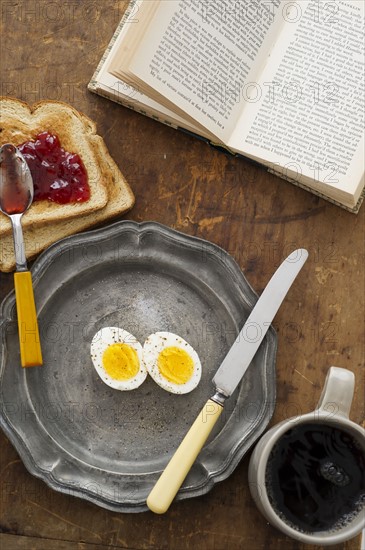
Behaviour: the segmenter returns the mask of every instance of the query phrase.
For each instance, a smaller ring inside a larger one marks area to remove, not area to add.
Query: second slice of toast
[[[66,237],[92,227],[103,222],[109,221],[121,214],[131,209],[134,203],[134,196],[122,174],[116,164],[110,156],[102,139],[99,137],[95,144],[97,152],[98,162],[100,162],[100,169],[107,177],[108,184],[107,187],[109,199],[105,207],[95,212],[69,220],[52,222],[44,226],[38,226],[29,227],[24,230],[24,239],[27,259],[33,258],[52,244]],[[8,235],[0,240],[0,271],[9,272],[15,269],[15,261],[12,235]]]
[[[93,121],[67,104],[54,101],[42,101],[32,106],[13,98],[0,97],[0,145],[11,143],[17,146],[29,140],[34,139],[37,134],[47,131],[58,136],[62,147],[68,152],[79,154],[86,168],[90,190],[90,198],[84,202],[77,202],[66,204],[58,204],[47,200],[35,201],[21,219],[24,228],[44,225],[51,222],[75,219],[79,216],[98,211],[106,206],[108,199],[108,189],[112,176],[109,172],[102,170],[100,166],[100,148],[103,143],[102,138],[96,135],[96,127]],[[4,214],[0,213],[0,236],[10,235],[11,231],[11,222]],[[102,147],[103,151],[107,149]]]

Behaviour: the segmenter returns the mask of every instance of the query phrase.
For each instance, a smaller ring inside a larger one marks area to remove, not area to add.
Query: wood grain
[[[2,533],[0,536],[0,547],[9,550],[88,550],[105,550],[111,547],[108,545],[92,544],[80,542],[64,541],[52,539],[48,539],[22,536],[14,535],[10,535]]]
[[[125,3],[112,0],[71,2],[22,0],[2,3],[1,26],[1,92],[31,102],[43,99],[58,99],[68,102],[94,119],[112,155],[134,190],[137,204],[126,218],[138,221],[154,220],[187,233],[213,241],[231,253],[256,291],[260,293],[277,265],[294,247],[306,247],[310,253],[309,259],[275,319],[279,342],[277,360],[277,403],[271,424],[291,416],[308,412],[316,405],[328,368],[333,365],[350,369],[356,374],[357,382],[351,417],[360,424],[364,419],[364,335],[363,331],[365,207],[353,215],[275,177],[250,162],[225,155],[199,141],[88,92],[86,86],[120,19]],[[205,496],[173,505],[166,515],[158,517],[150,513],[131,515],[113,513],[71,496],[59,494],[28,473],[11,444],[1,432],[0,437],[1,521],[2,549],[25,548],[86,549],[107,547],[149,549],[202,549],[213,550],[246,548],[271,550],[288,549],[303,550],[312,548],[292,541],[267,524],[254,505],[247,486],[248,454],[229,478]],[[12,289],[12,276],[0,274],[0,298]],[[336,549],[359,550],[359,537]]]

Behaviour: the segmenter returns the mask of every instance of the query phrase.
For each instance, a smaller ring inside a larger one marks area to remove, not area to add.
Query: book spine
[[[95,80],[92,80],[88,85],[88,90],[91,92],[103,97],[138,113],[148,117],[174,129],[178,130],[190,136],[206,143],[211,147],[227,155],[245,159],[249,164],[268,170],[267,166],[240,153],[231,150],[223,144],[214,142],[192,131],[180,126],[174,124],[170,121],[160,117],[151,111],[138,106],[138,104],[133,104],[116,96],[115,94],[109,93],[100,88]]]
[[[178,126],[165,119],[158,116],[152,111],[138,106],[138,104],[132,104],[129,102],[120,98],[113,94],[110,94],[99,87],[95,81],[90,81],[87,87],[89,91],[105,98],[136,112],[153,119],[157,121],[175,129],[179,129]]]

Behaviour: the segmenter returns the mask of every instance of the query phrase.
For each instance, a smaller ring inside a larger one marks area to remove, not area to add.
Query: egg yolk
[[[163,377],[174,384],[184,384],[192,377],[194,369],[194,362],[188,353],[184,350],[174,346],[167,347],[158,355],[158,368]]]
[[[130,345],[122,343],[116,343],[109,346],[104,352],[102,358],[103,367],[108,375],[115,380],[128,380],[134,377],[139,372],[139,361],[137,353]]]

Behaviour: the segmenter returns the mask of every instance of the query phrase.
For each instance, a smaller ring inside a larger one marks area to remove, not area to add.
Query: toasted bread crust
[[[96,135],[96,126],[94,122],[65,103],[54,101],[41,101],[31,106],[17,99],[0,97],[0,145],[9,142],[18,145],[26,140],[34,138],[39,132],[46,131],[57,134],[63,147],[70,152],[78,153],[82,159],[87,170],[91,196],[87,202],[60,205],[46,200],[34,202],[22,219],[23,227],[28,227],[34,224],[41,225],[53,221],[71,219],[84,214],[97,211],[106,205],[108,198],[108,182],[109,175],[104,173],[100,169],[100,155],[96,154],[97,147],[101,147],[100,137]],[[7,217],[0,213],[0,236],[11,234],[11,224]],[[107,148],[103,147],[104,153]]]
[[[85,125],[93,131],[93,138],[90,142],[101,173],[106,183],[105,187],[108,196],[108,200],[105,206],[97,210],[81,214],[72,218],[65,218],[49,220],[39,223],[37,219],[29,220],[24,230],[24,237],[27,259],[31,259],[52,244],[65,237],[92,227],[96,225],[110,220],[132,208],[134,204],[134,195],[118,167],[110,155],[102,138],[95,134],[95,123],[82,113],[77,113]],[[6,272],[13,271],[15,267],[12,234],[8,233],[0,239],[0,270]],[[41,102],[33,105],[33,110],[38,105],[45,102]],[[24,102],[17,100],[20,104]]]

